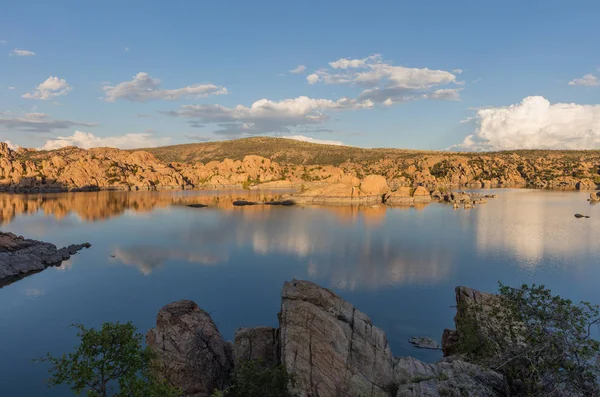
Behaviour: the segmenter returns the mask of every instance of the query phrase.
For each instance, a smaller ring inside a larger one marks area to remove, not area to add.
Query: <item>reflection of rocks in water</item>
[[[33,214],[39,212],[61,219],[72,213],[85,221],[97,221],[120,215],[127,210],[138,212],[148,212],[158,207],[165,207],[171,205],[202,205],[223,208],[230,208],[233,202],[239,200],[258,202],[267,202],[279,200],[281,192],[235,190],[233,191],[218,191],[170,192],[166,191],[152,192],[129,192],[111,191],[24,195],[8,194],[0,194],[0,224],[9,224],[15,216],[22,214]]]
[[[477,249],[481,252],[491,253],[498,252],[516,257],[518,265],[525,268],[535,268],[546,258],[556,256],[577,258],[578,253],[597,252],[598,240],[596,231],[598,227],[597,219],[592,218],[582,222],[573,217],[573,213],[582,208],[576,199],[576,193],[566,192],[550,192],[527,190],[503,192],[502,199],[490,202],[484,210],[477,211],[473,220],[475,222]]]
[[[327,279],[338,288],[354,289],[371,288],[401,284],[430,284],[439,282],[449,276],[452,247],[444,241],[422,250],[422,242],[427,237],[424,230],[418,230],[407,237],[406,233],[393,233],[394,228],[387,224],[386,214],[392,211],[402,211],[383,206],[371,208],[344,207],[308,208],[304,207],[282,208],[267,206],[250,206],[226,212],[219,212],[216,218],[195,218],[193,223],[165,222],[159,234],[149,238],[164,239],[165,234],[169,236],[169,246],[120,246],[114,253],[121,262],[134,265],[147,274],[170,259],[207,264],[226,261],[231,250],[249,248],[257,255],[281,254],[297,256],[307,263],[307,273],[313,277]]]

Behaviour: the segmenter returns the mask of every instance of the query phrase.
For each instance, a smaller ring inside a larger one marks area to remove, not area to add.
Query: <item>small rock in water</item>
[[[413,344],[414,346],[419,348],[426,349],[438,350],[441,348],[440,347],[437,342],[432,339],[428,337],[411,337],[413,338],[409,339],[409,343]]]
[[[231,203],[235,206],[247,206],[258,205],[259,203],[247,201],[245,200],[238,200]]]
[[[281,201],[276,201],[266,202],[263,204],[267,205],[284,206],[291,206],[295,205],[295,202],[292,200],[285,200]]]
[[[576,219],[577,218],[590,218],[590,216],[584,215],[578,213],[574,215]]]
[[[193,208],[203,208],[209,206],[205,204],[192,203],[194,204],[189,204],[186,206]]]

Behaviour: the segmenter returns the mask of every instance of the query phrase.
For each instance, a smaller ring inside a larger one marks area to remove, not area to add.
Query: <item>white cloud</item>
[[[36,55],[34,52],[26,50],[18,49],[13,49],[11,53],[9,54],[12,56],[17,56],[21,57],[28,56],[34,56]]]
[[[552,104],[542,96],[532,96],[523,99],[521,103],[505,107],[493,107],[478,109],[474,120],[477,124],[477,128],[474,133],[466,137],[461,144],[453,145],[450,149],[465,150],[495,150],[530,149],[600,149],[600,105],[583,105],[572,103],[560,103]]]
[[[164,145],[170,143],[170,138],[166,137],[156,137],[152,134],[147,133],[127,134],[120,136],[99,137],[89,133],[79,131],[75,131],[72,136],[62,137],[58,137],[47,141],[40,149],[43,150],[52,150],[70,146],[76,146],[85,149],[97,147],[110,147],[124,149],[133,149],[149,147],[154,147]]]
[[[21,96],[26,99],[49,100],[59,96],[65,95],[72,90],[72,87],[67,83],[65,79],[61,79],[57,77],[53,77],[49,77],[49,78],[39,85],[38,85],[33,93],[27,93]]]
[[[76,126],[81,126],[92,127],[97,124],[92,123],[78,122],[67,120],[54,119],[46,114],[40,113],[28,113],[22,116],[14,116],[11,114],[4,114],[0,113],[0,129],[12,130],[28,132],[54,132],[54,130],[67,129]]]
[[[4,45],[8,43],[8,41],[4,40],[0,40],[0,45]]]
[[[227,94],[227,88],[211,84],[197,84],[176,89],[165,90],[160,88],[161,81],[153,78],[146,73],[140,71],[131,81],[123,82],[114,86],[110,85],[105,85],[103,89],[106,95],[104,99],[109,102],[114,102],[118,99],[122,99],[137,102],[144,102],[150,100],[174,100],[186,97],[206,97],[210,95],[216,95]]]
[[[325,99],[314,99],[303,96],[292,99],[287,99],[277,102],[265,99],[254,102],[250,107],[239,105],[233,108],[229,108],[219,105],[183,105],[179,111],[161,112],[171,116],[197,119],[199,123],[218,123],[219,129],[213,133],[225,135],[242,135],[272,133],[291,133],[290,127],[296,127],[302,125],[323,123],[330,118],[324,111],[336,111],[354,109],[370,108],[374,105],[370,100],[359,101],[355,99],[343,98],[336,101]]]
[[[300,74],[305,72],[306,68],[306,66],[302,65],[300,65],[294,69],[290,70],[289,72],[293,74]]]
[[[600,79],[599,79],[595,76],[591,74],[587,74],[582,77],[583,78],[574,79],[567,84],[572,85],[579,85],[591,87],[594,86],[600,86]]]
[[[319,77],[318,75],[313,73],[313,74],[310,75],[306,77],[307,80],[309,84],[314,84],[318,82],[319,81]]]
[[[426,68],[412,68],[401,66],[395,66],[384,62],[381,54],[376,54],[360,59],[350,59],[344,58],[328,63],[332,70],[326,69],[318,70],[306,78],[311,85],[321,81],[327,84],[351,84],[366,87],[358,98],[362,100],[370,100],[376,103],[382,103],[386,104],[421,99],[447,99],[456,100],[459,90],[454,90],[451,96],[449,91],[445,91],[446,95],[440,95],[445,92],[438,90],[437,94],[432,93],[435,87],[457,83],[455,74],[442,70],[434,70]]]
[[[342,58],[338,60],[333,62],[329,62],[329,65],[334,69],[364,68],[369,62],[374,61],[380,61],[383,57],[379,54],[375,54],[368,57],[361,59],[350,59]]]
[[[124,52],[129,52],[130,51],[129,47],[124,47]]]
[[[456,74],[460,74],[463,73],[463,70],[459,68],[460,69],[454,69],[453,68],[452,73]]]
[[[14,86],[9,86],[8,85],[7,90],[12,91],[16,89],[16,87]]]
[[[427,95],[427,98],[430,99],[447,100],[456,101],[460,100],[460,96],[459,94],[462,89],[463,88],[459,89],[441,89],[433,91],[431,94]]]
[[[12,143],[12,142],[8,140],[3,143],[6,143],[11,150],[16,150],[20,148],[20,146]]]
[[[284,138],[300,141],[319,144],[342,146],[345,144],[341,141],[331,140],[317,139],[312,137],[300,135],[291,135],[293,136],[288,136]]]

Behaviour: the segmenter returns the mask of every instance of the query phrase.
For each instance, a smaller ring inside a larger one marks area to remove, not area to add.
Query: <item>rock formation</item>
[[[146,339],[147,343],[155,352],[164,367],[164,373],[168,381],[181,389],[186,397],[201,397],[210,396],[215,388],[225,388],[233,366],[233,353],[231,344],[224,341],[215,324],[208,313],[199,308],[193,301],[183,300],[164,306],[158,313],[156,327],[147,332]]]
[[[11,277],[18,277],[25,274],[44,270],[47,266],[60,265],[62,261],[66,260],[83,248],[89,248],[90,244],[88,243],[73,245],[59,249],[55,245],[39,241],[24,238],[11,233],[4,233],[0,232],[0,284],[2,284],[2,280]]]
[[[422,186],[419,186],[414,189],[410,187],[401,187],[395,191],[387,194],[384,199],[385,203],[389,205],[413,205],[426,204],[432,201],[432,198],[428,189],[427,189]]]
[[[360,205],[381,204],[385,193],[389,190],[386,180],[382,176],[376,175],[370,175],[361,180],[354,178],[344,178],[336,183],[326,183],[312,184],[310,188],[292,195],[283,197],[294,201],[299,204],[341,204]]]
[[[269,364],[282,363],[294,379],[291,392],[300,397],[363,397],[402,397],[409,396],[420,397],[451,396],[496,397],[505,395],[503,379],[498,373],[488,371],[454,357],[446,358],[435,364],[427,364],[410,357],[394,358],[383,331],[373,325],[369,317],[332,292],[308,281],[293,280],[284,284],[278,328],[262,327],[238,329],[235,336],[235,360],[260,359]],[[210,397],[213,387],[224,387],[234,364],[229,344],[223,340],[210,316],[191,301],[180,301],[165,306],[159,313],[156,327],[147,333],[147,344],[155,350],[166,369],[167,379],[182,389],[185,396]]]
[[[316,195],[324,197],[350,197],[357,201],[387,193],[391,188],[423,186],[430,190],[440,187],[463,187],[478,188],[501,187],[524,187],[593,190],[600,181],[600,154],[596,151],[574,152],[548,152],[542,151],[487,153],[465,153],[410,151],[394,149],[364,149],[305,144],[278,138],[250,138],[240,140],[129,151],[107,148],[82,149],[71,147],[50,151],[37,151],[33,149],[12,150],[4,143],[0,143],[0,191],[17,192],[116,190],[217,189],[234,187],[299,188],[303,185],[321,183],[330,185],[339,183],[359,190],[338,187]],[[200,157],[194,154],[203,148],[207,148]]]

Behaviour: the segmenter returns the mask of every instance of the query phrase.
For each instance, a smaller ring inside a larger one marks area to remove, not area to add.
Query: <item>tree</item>
[[[130,322],[124,324],[116,323],[104,323],[99,331],[93,328],[88,329],[80,324],[71,325],[79,330],[78,335],[81,341],[74,352],[56,357],[48,354],[39,361],[51,363],[49,371],[51,375],[47,382],[50,387],[66,383],[77,396],[84,392],[89,397],[176,397],[181,396],[177,389],[167,384],[160,376],[160,368],[155,365],[154,354],[148,347],[142,348],[142,335],[136,332],[135,326]]]
[[[543,285],[523,285],[519,288],[513,288],[500,284],[499,295],[486,300],[485,304],[479,304],[462,311],[460,320],[463,325],[459,334],[459,350],[471,360],[504,374],[510,395],[521,396],[600,396],[600,344],[593,336],[593,327],[600,322],[600,307],[586,302],[575,303],[554,295]]]

